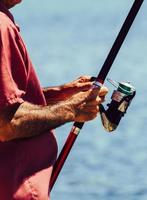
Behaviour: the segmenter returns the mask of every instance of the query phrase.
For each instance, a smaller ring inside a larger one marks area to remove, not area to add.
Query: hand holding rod
[[[131,8],[127,17],[111,49],[101,69],[93,85],[93,87],[97,87],[100,88],[103,84],[106,78],[107,74],[108,74],[113,63],[124,41],[133,22],[144,0],[135,0],[132,7]],[[51,178],[50,187],[50,189],[51,191],[57,178],[66,160],[75,141],[78,135],[84,124],[85,123],[81,123],[75,122],[68,137],[62,150],[54,166]]]

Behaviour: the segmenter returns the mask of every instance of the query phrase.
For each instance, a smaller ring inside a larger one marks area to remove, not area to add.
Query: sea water
[[[119,53],[109,74],[109,78],[118,81],[130,81],[136,88],[137,94],[130,107],[127,114],[122,120],[119,127],[112,135],[105,132],[100,121],[100,117],[90,122],[86,123],[79,136],[57,181],[51,194],[52,200],[94,200],[98,199],[103,200],[147,200],[147,85],[146,81],[147,77],[147,2],[145,1]],[[63,84],[77,78],[82,75],[87,75],[96,76],[100,69],[112,45],[134,0],[76,0],[72,1],[66,0],[50,0],[46,1],[26,0],[20,5],[15,7],[12,11],[18,24],[20,25],[22,34],[25,41],[42,86],[50,86]],[[56,134],[60,151],[73,124],[70,123],[57,129]],[[106,84],[110,91],[105,103],[110,101],[111,94],[114,88],[108,83]]]

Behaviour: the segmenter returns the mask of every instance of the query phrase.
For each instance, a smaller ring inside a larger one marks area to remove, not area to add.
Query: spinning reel
[[[121,119],[125,114],[130,104],[136,93],[136,91],[134,87],[128,82],[116,82],[110,79],[107,79],[111,84],[117,88],[113,93],[111,99],[112,99],[110,103],[106,105],[109,107],[105,110],[104,106],[101,103],[99,107],[100,111],[100,114],[102,122],[103,125],[106,130],[106,131],[111,132],[115,130],[119,124]]]

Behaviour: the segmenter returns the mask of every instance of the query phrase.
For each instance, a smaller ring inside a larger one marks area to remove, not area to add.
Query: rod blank
[[[133,6],[132,6],[128,15],[124,22],[116,39],[105,61],[96,79],[96,82],[103,84],[106,78],[119,51],[126,37],[135,18],[144,0],[135,0]],[[73,146],[78,135],[79,134],[75,134],[74,130],[78,127],[79,131],[81,130],[84,124],[84,123],[75,122],[69,135],[61,152],[55,164],[51,178],[50,187],[50,191],[51,191],[54,185],[63,166]]]

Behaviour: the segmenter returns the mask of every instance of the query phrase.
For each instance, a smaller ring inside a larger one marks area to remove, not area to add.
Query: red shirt
[[[35,137],[24,139],[18,139],[7,142],[0,142],[0,199],[5,200],[48,200],[49,186],[49,182],[52,170],[52,167],[55,161],[57,154],[57,145],[56,140],[53,133],[49,132]],[[41,89],[40,84],[36,75],[22,39],[19,32],[18,27],[15,25],[13,17],[4,5],[0,1],[0,107],[5,107],[17,103],[21,103],[25,101],[35,104],[40,105],[44,105],[46,104],[44,96]]]

